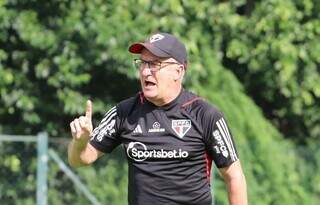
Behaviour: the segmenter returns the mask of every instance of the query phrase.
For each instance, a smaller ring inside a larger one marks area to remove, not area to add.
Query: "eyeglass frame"
[[[156,72],[167,66],[171,64],[181,64],[178,62],[170,62],[154,60],[155,61],[146,61],[142,59],[134,59],[134,62],[133,62],[136,68],[140,70],[147,65],[149,70],[152,72]],[[162,63],[168,65],[161,66]],[[137,63],[137,61],[140,61],[140,63]]]

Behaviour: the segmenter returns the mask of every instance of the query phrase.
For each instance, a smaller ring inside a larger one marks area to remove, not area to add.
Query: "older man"
[[[194,94],[184,89],[182,85],[182,81],[187,68],[187,54],[185,46],[173,35],[166,33],[155,33],[146,42],[133,44],[128,48],[131,53],[138,54],[140,58],[134,61],[139,72],[142,91],[135,96],[121,102],[107,112],[101,122],[94,130],[91,122],[92,104],[88,100],[85,116],[81,116],[70,123],[71,130],[73,138],[69,145],[68,151],[69,163],[73,166],[77,167],[91,164],[104,153],[109,153],[118,145],[122,144],[128,159],[129,169],[128,201],[130,205],[161,205],[165,204],[176,205],[211,205],[212,201],[210,183],[211,161],[215,163],[224,178],[228,190],[229,202],[233,205],[247,205],[246,183],[231,133],[223,116],[216,108]]]

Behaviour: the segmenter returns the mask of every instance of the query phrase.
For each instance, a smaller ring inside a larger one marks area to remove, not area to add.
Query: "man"
[[[187,68],[187,54],[185,46],[173,35],[166,33],[158,33],[151,36],[147,42],[133,44],[128,48],[131,53],[140,54],[140,58],[134,61],[139,70],[140,80],[142,91],[135,96],[121,102],[107,112],[98,126],[93,130],[91,119],[92,111],[92,103],[88,100],[85,116],[81,116],[70,123],[71,130],[73,138],[69,145],[68,152],[69,163],[75,167],[91,164],[104,153],[109,153],[118,145],[122,144],[128,159],[129,170],[128,201],[130,205],[212,205],[210,186],[210,173],[212,159],[219,169],[226,183],[230,205],[247,205],[246,183],[231,134],[222,113],[202,99],[182,88],[182,81]]]

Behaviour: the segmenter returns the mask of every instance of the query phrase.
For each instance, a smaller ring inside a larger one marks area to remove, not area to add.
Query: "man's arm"
[[[103,154],[93,147],[89,142],[93,127],[92,124],[92,104],[90,100],[88,100],[87,103],[85,116],[82,116],[73,120],[70,124],[70,127],[72,136],[72,140],[69,144],[68,149],[68,160],[70,165],[74,167],[86,166],[92,163],[99,157]]]
[[[223,177],[226,185],[227,186],[229,202],[230,205],[248,205],[247,196],[246,180],[242,170],[241,165],[239,160],[236,161],[229,166],[228,167],[219,169],[219,170]]]
[[[69,164],[73,167],[77,167],[86,166],[91,164],[97,159],[104,154],[95,148],[88,142],[84,143],[85,144],[80,143],[73,139],[69,144],[68,149],[68,158]]]

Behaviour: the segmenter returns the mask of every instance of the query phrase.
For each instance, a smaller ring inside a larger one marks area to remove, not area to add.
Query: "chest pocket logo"
[[[179,138],[183,138],[184,136],[188,131],[191,127],[191,120],[172,120],[172,128],[178,136]]]

